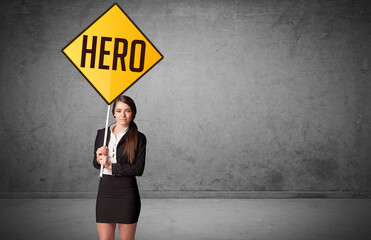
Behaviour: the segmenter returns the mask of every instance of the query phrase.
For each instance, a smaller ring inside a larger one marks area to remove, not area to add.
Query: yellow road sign
[[[116,2],[105,12],[65,47],[61,50],[80,72],[91,84],[109,105],[114,100],[162,59],[163,56],[120,7]]]

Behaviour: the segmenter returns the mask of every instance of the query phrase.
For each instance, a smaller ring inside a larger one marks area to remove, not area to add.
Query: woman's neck
[[[124,129],[128,128],[128,126],[119,124],[118,125],[117,121],[113,128],[113,132],[117,137],[117,134],[123,130]]]

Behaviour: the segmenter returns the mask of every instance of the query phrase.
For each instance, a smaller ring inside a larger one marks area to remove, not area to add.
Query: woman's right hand
[[[105,164],[107,160],[108,152],[108,148],[107,146],[103,146],[99,148],[98,148],[96,152],[97,158],[97,160],[98,164],[102,165],[106,165]]]

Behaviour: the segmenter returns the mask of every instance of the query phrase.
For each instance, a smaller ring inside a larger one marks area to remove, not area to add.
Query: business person
[[[104,165],[103,176],[100,180],[96,204],[96,222],[100,240],[113,240],[114,238],[116,225],[118,225],[121,240],[134,240],[136,229],[141,207],[141,202],[137,183],[136,176],[142,176],[145,166],[146,144],[146,138],[144,134],[138,131],[137,126],[134,121],[137,111],[134,101],[128,96],[120,95],[113,104],[112,112],[116,120],[109,128],[107,134],[107,140],[108,146],[103,146],[105,129],[98,130],[95,142],[95,147],[93,164],[95,168],[100,169],[101,165]]]

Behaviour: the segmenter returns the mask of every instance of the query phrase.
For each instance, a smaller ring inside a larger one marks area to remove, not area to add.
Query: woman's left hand
[[[110,162],[108,160],[104,166],[106,169],[111,170],[112,170],[112,163]]]
[[[110,170],[112,169],[112,163],[108,160],[108,156],[105,155],[101,155],[97,157],[99,158],[97,159],[99,164],[103,165],[104,167]]]

